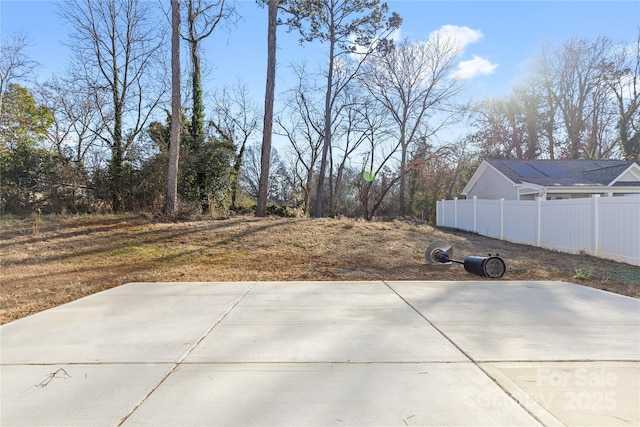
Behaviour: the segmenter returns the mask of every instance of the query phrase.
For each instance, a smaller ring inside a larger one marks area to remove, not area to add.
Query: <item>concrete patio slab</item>
[[[53,365],[1,365],[0,370],[0,426],[7,427],[59,426],[63,427],[114,426],[118,425],[123,417],[130,412],[136,403],[159,383],[173,366],[169,364],[75,364]]]
[[[555,420],[545,424],[554,425],[579,426],[640,426],[640,368],[637,362],[612,362],[592,361],[588,362],[507,362],[481,364],[482,369],[492,377],[516,400],[525,408],[539,419],[549,421],[549,414],[553,414]]]
[[[156,363],[177,361],[211,325],[221,317],[252,285],[247,283],[221,284],[189,283],[167,284],[137,283],[120,286],[2,326],[2,345],[0,352],[2,363],[70,363],[133,362]]]
[[[501,392],[493,382],[471,363],[383,364],[328,364],[324,363],[298,364],[207,364],[187,365],[170,377],[164,385],[126,422],[125,426],[239,426],[403,426],[407,425],[532,426],[540,424],[503,392],[504,405],[497,410],[483,405],[479,395]],[[175,405],[182,410],[168,412],[163,409]]]
[[[215,328],[187,358],[185,362],[382,362],[468,361],[469,360],[417,313],[409,308],[392,290],[378,282],[343,282],[329,285],[325,282],[308,283],[258,283],[236,308],[225,319],[224,323]]]
[[[562,282],[371,282],[203,283],[133,283],[103,292],[0,326],[0,426],[107,425],[201,426],[269,425],[640,425],[640,301]]]
[[[590,360],[640,360],[640,300],[565,282],[468,282],[387,282],[393,289],[471,358],[475,361]]]

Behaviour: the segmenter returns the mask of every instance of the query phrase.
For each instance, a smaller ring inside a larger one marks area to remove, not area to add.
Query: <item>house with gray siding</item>
[[[640,165],[634,162],[619,160],[504,160],[492,159],[483,161],[463,190],[461,194],[467,198],[490,199],[521,200],[534,200],[539,197],[548,200],[583,198],[597,194],[601,196],[640,196]]]

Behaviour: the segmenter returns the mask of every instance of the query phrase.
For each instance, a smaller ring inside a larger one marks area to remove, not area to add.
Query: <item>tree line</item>
[[[378,0],[259,0],[256,6],[268,10],[268,60],[264,100],[256,101],[243,84],[219,88],[210,102],[204,100],[202,64],[208,59],[201,42],[222,28],[232,31],[239,17],[234,3],[224,0],[171,0],[169,5],[135,0],[75,0],[61,3],[60,16],[71,28],[69,68],[63,73],[38,84],[31,78],[38,64],[28,56],[28,35],[3,35],[0,69],[0,198],[2,213],[140,211],[154,212],[245,213],[290,215],[374,217],[416,216],[433,221],[436,201],[457,195],[480,162],[486,158],[531,159],[640,158],[640,41],[615,41],[606,37],[573,39],[541,46],[526,77],[506,96],[461,102],[465,82],[456,72],[462,46],[445,32],[435,31],[427,41],[392,40],[403,19]],[[279,89],[276,108],[275,75],[278,27],[300,34],[300,44],[322,44],[327,53],[324,69],[311,72],[306,64],[291,64],[295,76],[290,87]],[[443,129],[465,129],[452,141],[443,137]],[[272,143],[274,137],[283,143],[275,149]]]

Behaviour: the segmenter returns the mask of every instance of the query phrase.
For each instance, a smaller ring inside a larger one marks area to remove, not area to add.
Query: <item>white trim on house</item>
[[[533,200],[537,197],[541,197],[547,199],[567,198],[583,197],[590,197],[595,194],[606,197],[610,197],[619,195],[640,194],[640,187],[616,187],[611,185],[607,186],[584,185],[582,186],[549,186],[545,187],[529,183],[515,184],[518,188],[518,200],[523,200],[522,196],[533,196],[533,198],[529,197],[524,198]]]
[[[546,194],[540,197],[546,197],[547,199],[559,197],[550,197],[553,195],[557,195],[561,194],[566,196],[561,198],[577,198],[571,196],[586,197],[590,197],[596,194],[606,197],[610,197],[622,195],[636,194],[640,194],[640,187],[625,187],[603,186],[596,186],[586,185],[582,186],[551,186],[546,188]]]
[[[537,197],[544,197],[545,191],[544,187],[536,184],[528,183],[524,183],[520,184],[514,184],[517,190],[517,196],[515,200],[533,200]]]
[[[609,186],[614,186],[617,182],[622,181],[622,182],[629,181],[634,182],[632,181],[637,181],[640,186],[640,167],[637,163],[632,163],[628,168],[611,182]]]

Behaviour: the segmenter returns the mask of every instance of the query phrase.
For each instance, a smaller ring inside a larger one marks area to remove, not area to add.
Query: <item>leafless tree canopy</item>
[[[444,110],[445,104],[455,96],[461,85],[452,75],[456,60],[460,52],[456,42],[436,33],[427,42],[411,43],[405,40],[389,52],[373,56],[366,65],[361,77],[361,81],[373,98],[385,108],[396,125],[394,130],[401,149],[400,174],[400,213],[403,217],[407,212],[405,203],[407,159],[409,147],[419,141],[425,139],[436,129],[440,128],[443,123],[434,123],[432,117],[438,112]]]
[[[475,123],[482,141],[482,151],[484,155],[521,159],[547,158],[551,159],[564,158],[574,159],[585,158],[597,159],[621,157],[637,159],[640,152],[640,135],[638,131],[640,118],[638,81],[640,68],[639,46],[637,42],[629,46],[603,36],[594,40],[573,38],[561,44],[547,44],[542,47],[534,71],[528,80],[515,87],[507,97],[487,100],[475,105]]]
[[[87,96],[93,99],[99,110],[101,120],[106,124],[104,133],[97,134],[111,148],[110,177],[113,182],[112,205],[115,211],[122,209],[123,164],[126,153],[147,125],[150,116],[163,99],[166,92],[164,69],[153,69],[161,63],[164,44],[164,31],[156,25],[155,13],[150,2],[131,0],[118,0],[107,2],[95,2],[91,0],[74,0],[62,4],[60,14],[72,27],[69,44],[74,53],[73,76],[78,84],[84,89]]]
[[[8,35],[3,35],[3,39],[0,48],[0,114],[2,111],[2,101],[8,86],[11,82],[23,81],[27,80],[38,63],[30,58],[27,51],[29,46],[27,36],[19,33]]]
[[[31,212],[36,208],[51,212],[80,211],[163,210],[173,216],[182,209],[192,212],[244,213],[254,210],[258,216],[294,209],[302,215],[362,217],[366,219],[413,216],[433,221],[436,200],[456,196],[484,158],[536,159],[624,158],[637,160],[640,155],[640,37],[633,42],[614,40],[604,36],[593,39],[576,37],[542,45],[530,68],[507,95],[471,101],[462,98],[468,77],[456,72],[462,60],[459,43],[437,30],[424,41],[390,41],[402,19],[378,0],[258,0],[267,21],[265,93],[252,100],[248,86],[239,81],[235,87],[224,86],[201,70],[201,63],[234,60],[204,53],[201,42],[219,28],[232,29],[236,17],[235,4],[225,0],[171,0],[171,17],[163,18],[160,4],[145,0],[69,0],[60,4],[60,17],[69,25],[71,56],[68,69],[37,84],[32,80],[35,63],[29,56],[27,35],[4,35],[0,60],[0,172],[0,211]],[[327,55],[316,64],[286,64],[280,75],[294,75],[276,92],[277,29],[283,25],[299,34],[301,42],[321,48]],[[180,66],[181,42],[190,61],[185,74]],[[205,86],[213,96],[203,96]]]

